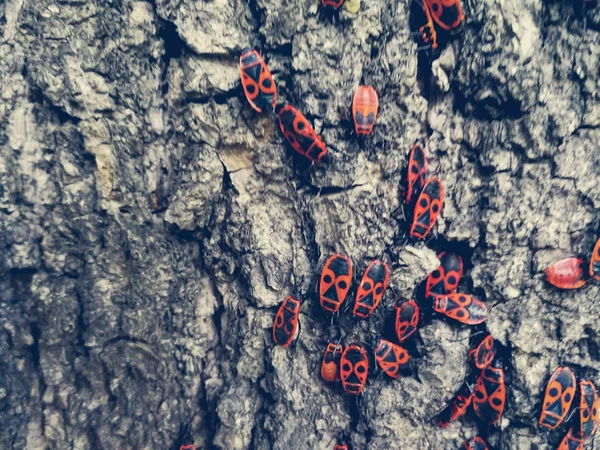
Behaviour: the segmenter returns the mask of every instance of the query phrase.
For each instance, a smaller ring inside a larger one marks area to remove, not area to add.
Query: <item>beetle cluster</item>
[[[468,359],[472,362],[470,372],[456,394],[438,416],[437,423],[444,428],[464,415],[471,404],[478,419],[486,423],[497,424],[500,420],[504,409],[506,398],[506,391],[504,370],[501,359],[496,357],[497,348],[493,337],[488,333],[468,352]],[[426,285],[426,296],[434,302],[434,310],[452,319],[468,325],[479,325],[485,320],[487,309],[484,303],[469,295],[455,293],[463,271],[462,259],[457,255],[445,252],[439,255],[441,266],[429,275]]]
[[[411,355],[404,345],[416,335],[425,311],[467,325],[480,325],[486,320],[487,306],[471,294],[457,292],[464,268],[462,258],[452,252],[443,252],[438,255],[440,263],[438,268],[428,275],[424,283],[424,293],[412,299],[399,298],[395,301],[392,316],[394,336],[391,340],[378,337],[373,346],[354,343],[347,345],[332,341],[328,342],[321,363],[321,377],[328,383],[340,383],[344,392],[351,395],[359,395],[365,387],[369,373],[371,354],[376,368],[392,379],[399,378],[407,368]],[[500,360],[495,358],[496,348],[493,338],[489,334],[468,354],[479,373],[472,375],[472,381],[466,381],[457,395],[439,415],[439,424],[445,426],[462,416],[471,402],[479,419],[494,424],[498,422],[504,408],[505,396],[504,373]],[[444,187],[437,177],[428,178],[428,162],[422,142],[416,142],[410,151],[404,198],[414,212],[410,221],[410,237],[417,240],[426,238],[432,230],[443,207]],[[353,263],[347,256],[337,253],[328,258],[323,265],[318,284],[319,303],[324,312],[338,316],[351,291],[353,276]],[[368,319],[379,305],[389,284],[390,271],[386,261],[374,260],[366,268],[357,286],[352,312],[354,319]],[[300,300],[288,296],[280,305],[273,324],[273,339],[276,344],[286,347],[292,343],[299,331]],[[480,437],[465,442],[465,448],[486,448]]]
[[[554,263],[546,269],[545,274],[546,281],[556,287],[563,289],[577,289],[583,286],[591,280],[600,281],[600,239],[598,239],[589,259],[589,262],[581,258],[575,257],[571,257],[560,260]]]
[[[274,111],[277,115],[280,130],[291,147],[312,162],[325,162],[328,151],[327,147],[320,135],[316,132],[307,119],[298,109],[291,105],[277,105],[277,87],[269,68],[257,50],[244,50],[240,58],[240,76],[245,95],[251,107],[258,112]],[[353,96],[352,111],[357,135],[368,135],[372,131],[378,111],[378,95],[371,86],[360,86]]]
[[[579,381],[579,390],[577,390],[577,381],[575,375],[569,367],[558,367],[551,376],[547,384],[542,406],[542,410],[539,421],[539,425],[552,430],[560,426],[565,420],[577,393],[579,394],[579,414],[574,420],[574,424],[569,429],[557,450],[583,450],[585,441],[591,438],[595,433],[599,424],[598,403],[598,396],[594,384],[588,380]]]

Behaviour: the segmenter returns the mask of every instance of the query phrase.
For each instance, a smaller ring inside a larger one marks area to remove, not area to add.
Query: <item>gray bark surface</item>
[[[589,254],[598,236],[600,214],[600,11],[584,11],[565,0],[486,0],[465,2],[466,25],[427,70],[409,33],[409,1],[364,0],[356,16],[344,10],[332,21],[322,16],[315,0],[151,0],[5,0],[0,10],[0,449],[177,449],[182,430],[188,425],[199,449],[327,449],[341,430],[350,431],[354,449],[451,449],[478,432],[472,417],[441,430],[432,420],[462,382],[467,366],[469,328],[434,319],[421,328],[415,377],[372,379],[358,403],[321,381],[318,368],[332,328],[316,302],[313,274],[334,250],[351,256],[358,276],[372,258],[384,258],[393,265],[390,288],[374,317],[361,323],[342,319],[343,342],[369,342],[380,333],[396,294],[408,296],[437,264],[435,249],[460,248],[469,266],[461,287],[480,296],[490,306],[489,331],[508,349],[510,380],[506,412],[499,428],[488,437],[496,449],[551,449],[563,437],[537,429],[543,385],[557,364],[568,364],[598,384],[600,365],[599,283],[571,292],[554,290],[543,282],[543,269],[560,257]],[[239,82],[238,57],[243,47],[258,47],[273,72],[281,99],[301,109],[328,143],[332,159],[326,166],[308,165],[285,146],[274,117],[256,114],[248,105]],[[436,238],[428,244],[403,245],[407,227],[401,217],[400,179],[411,144],[426,131],[431,172],[443,179],[447,195]],[[278,303],[297,289],[305,295],[297,349],[274,348],[270,331]],[[351,95],[360,84],[374,85],[381,99],[374,133],[360,144],[352,132]]]

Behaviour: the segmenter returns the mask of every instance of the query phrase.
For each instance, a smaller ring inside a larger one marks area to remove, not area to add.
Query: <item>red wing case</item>
[[[334,254],[325,263],[321,276],[319,287],[321,308],[331,313],[336,313],[346,298],[350,288],[352,280],[352,264],[349,258],[340,254]]]
[[[437,178],[431,178],[426,183],[421,193],[418,198],[414,211],[413,221],[410,232],[411,237],[419,239],[423,239],[429,234],[436,222],[443,207],[444,199],[444,188],[442,182]]]
[[[388,266],[384,261],[374,260],[368,267],[365,272],[358,287],[353,312],[354,317],[367,318],[375,309],[381,300],[388,285],[390,273]]]
[[[243,53],[240,58],[240,75],[243,88],[247,99],[253,109],[260,113],[264,110],[272,111],[275,106],[277,98],[277,88],[270,71],[268,67],[260,55],[256,50],[248,50]]]
[[[506,400],[506,390],[504,378],[504,371],[499,362],[495,362],[492,366],[485,368],[479,376],[476,383],[473,401],[473,407],[476,414],[482,421],[492,424],[496,424],[499,422],[503,412]]]
[[[438,423],[442,428],[446,428],[451,423],[457,420],[465,414],[469,405],[471,404],[474,393],[473,389],[473,385],[468,382],[464,382],[455,396],[451,401],[438,416]]]
[[[469,325],[476,325],[484,322],[487,315],[487,308],[484,303],[470,295],[460,293],[456,293],[445,296],[439,296],[435,297],[435,303],[434,307],[435,311],[460,322]]]
[[[375,351],[375,358],[382,371],[391,378],[395,379],[399,377],[401,373],[401,369],[408,363],[410,356],[406,350],[402,347],[384,339],[380,339],[378,346]]]
[[[576,385],[576,379],[572,369],[565,367],[558,367],[552,375],[547,385],[542,408],[539,424],[549,429],[554,429],[562,423],[570,408],[575,395]]]
[[[274,343],[283,347],[287,347],[293,340],[296,334],[301,303],[300,301],[288,296],[280,306],[275,318],[272,331]]]
[[[409,157],[407,175],[407,181],[406,202],[409,204],[419,195],[425,184],[427,173],[427,169],[428,161],[421,141],[418,141],[413,144]]]
[[[426,284],[426,296],[435,295],[445,295],[455,293],[463,273],[463,263],[462,258],[454,253],[444,252],[437,256],[440,261],[440,266],[428,276]]]
[[[378,97],[376,91],[370,86],[360,86],[355,93],[353,97],[352,110],[355,126],[356,135],[367,135],[371,133],[378,113]]]
[[[483,369],[490,365],[493,360],[495,356],[497,351],[495,343],[493,337],[490,335],[488,335],[473,349],[469,353],[469,357],[478,369]]]
[[[292,148],[313,162],[321,162],[323,158],[327,153],[326,145],[310,124],[303,114],[291,105],[275,108],[278,115],[280,128],[284,136]]]
[[[340,375],[344,391],[350,394],[357,395],[361,393],[365,385],[367,380],[369,364],[365,349],[358,345],[349,345],[343,352],[340,363]]]
[[[448,31],[457,28],[464,20],[464,16],[461,5],[460,0],[424,0],[425,7],[429,9],[431,16],[437,25],[443,29]]]
[[[580,419],[580,427],[579,434],[584,440],[588,439],[594,435],[598,426],[598,396],[594,384],[590,381],[580,381],[580,407],[579,411]]]
[[[600,281],[600,238],[596,244],[592,253],[590,260],[589,274],[594,280]]]
[[[573,427],[572,426],[561,442],[557,450],[584,450],[584,441],[582,438],[578,437]]]
[[[584,269],[585,261],[579,258],[571,257],[556,262],[546,269],[545,276],[546,281],[556,287],[563,289],[577,289],[583,286],[587,281]]]
[[[343,353],[343,346],[339,344],[337,345],[330,342],[327,347],[324,355],[321,367],[321,375],[324,380],[328,382],[335,382],[340,379],[339,374],[339,365],[342,353]]]
[[[396,313],[395,320],[395,330],[398,341],[402,342],[408,339],[417,331],[419,320],[419,316],[420,312],[417,304],[414,300],[402,301],[402,299],[398,299],[395,304]]]

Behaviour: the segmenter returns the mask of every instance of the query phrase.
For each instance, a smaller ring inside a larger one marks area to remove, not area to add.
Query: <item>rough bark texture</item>
[[[466,25],[432,64],[418,64],[420,53],[408,33],[411,8],[407,0],[366,0],[356,16],[343,11],[332,20],[322,15],[314,0],[152,0],[5,0],[0,6],[0,448],[4,449],[176,449],[183,429],[189,425],[199,449],[326,449],[341,430],[350,432],[355,449],[454,449],[479,430],[471,417],[442,431],[431,420],[464,379],[469,329],[434,319],[421,329],[415,375],[391,383],[383,377],[373,380],[357,403],[322,383],[317,373],[332,326],[316,305],[313,272],[333,250],[348,253],[359,273],[373,257],[386,258],[393,266],[390,288],[375,318],[359,323],[341,319],[344,342],[369,341],[379,333],[396,294],[409,295],[436,264],[435,250],[458,249],[469,262],[462,288],[478,294],[492,307],[487,327],[507,348],[510,382],[505,417],[488,439],[499,449],[550,449],[563,437],[536,429],[543,386],[556,364],[568,363],[597,382],[600,363],[598,307],[599,283],[574,292],[559,292],[542,283],[542,270],[558,257],[589,253],[598,235],[600,204],[600,76],[600,13],[565,0],[484,0],[465,3]],[[237,65],[241,48],[259,47],[273,71],[281,98],[302,109],[327,141],[333,159],[326,166],[309,166],[286,147],[272,117],[256,115],[243,97]],[[431,168],[446,184],[447,198],[437,237],[427,245],[403,246],[406,229],[400,209],[400,178],[411,143],[426,131]],[[277,303],[297,288],[303,293],[302,331],[295,351],[273,347],[270,331]],[[361,84],[372,84],[380,94],[380,113],[374,134],[360,144],[353,135],[349,109],[352,92]]]

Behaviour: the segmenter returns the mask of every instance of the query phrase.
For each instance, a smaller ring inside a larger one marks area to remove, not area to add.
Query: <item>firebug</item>
[[[324,380],[328,382],[334,382],[339,381],[339,365],[342,353],[343,353],[343,346],[340,344],[336,344],[329,342],[323,357],[321,368],[321,375]]]
[[[470,295],[458,293],[442,296],[435,296],[434,310],[448,317],[468,325],[476,325],[484,322],[487,315],[487,307],[483,302]]]
[[[326,262],[323,268],[319,284],[320,300],[321,307],[325,310],[331,313],[336,313],[346,298],[351,286],[352,278],[352,262],[348,257],[340,254],[333,254]]]
[[[272,333],[274,342],[283,347],[287,347],[293,341],[297,334],[301,302],[289,296],[281,303],[274,321]]]
[[[375,309],[381,300],[388,285],[390,274],[389,267],[385,262],[378,260],[374,260],[366,269],[357,290],[355,303],[353,311],[354,316],[362,318],[367,318]]]
[[[243,88],[247,99],[253,109],[260,113],[264,110],[272,111],[275,106],[277,98],[277,88],[270,71],[268,67],[260,55],[257,51],[248,49],[243,52],[240,58],[240,75]]]
[[[572,370],[567,367],[558,367],[554,372],[550,378],[547,385],[542,407],[542,412],[540,417],[539,424],[549,429],[554,429],[562,423],[570,408],[575,395],[576,383],[576,379]]]
[[[559,445],[558,450],[584,450],[584,442],[583,438],[579,437],[572,426]]]
[[[412,336],[417,330],[420,312],[417,304],[413,299],[405,301],[403,298],[399,298],[394,304],[396,312],[395,319],[395,330],[398,341],[403,342]]]
[[[413,145],[409,155],[407,174],[406,202],[409,204],[417,197],[424,187],[427,175],[427,169],[428,163],[423,144],[419,139]]]
[[[375,358],[382,371],[391,378],[395,379],[399,377],[402,368],[408,363],[410,356],[406,350],[402,347],[384,339],[380,339],[377,347],[375,350]]]
[[[291,105],[282,106],[280,105],[275,108],[278,115],[280,128],[284,136],[293,149],[313,162],[322,162],[327,152],[326,146],[322,139],[316,132],[303,114]]]
[[[369,369],[369,364],[367,355],[363,347],[357,344],[353,344],[346,347],[342,354],[340,362],[340,377],[344,391],[350,394],[357,395],[361,393],[366,383]]]
[[[377,116],[379,103],[377,94],[373,87],[369,86],[360,86],[354,94],[352,105],[352,113],[355,125],[355,130],[357,135],[367,135],[371,133]]]
[[[493,360],[495,356],[497,351],[495,343],[493,338],[489,333],[478,345],[469,352],[468,357],[478,369],[483,369],[489,366]]]
[[[440,266],[434,271],[429,274],[426,284],[426,295],[445,295],[455,293],[463,273],[463,262],[460,256],[450,252],[443,252],[438,255],[440,262]]]
[[[598,426],[599,415],[598,410],[598,396],[594,385],[591,381],[588,380],[584,381],[580,381],[580,400],[579,413],[580,429],[578,435],[582,437],[584,440],[588,439],[594,435]]]
[[[570,257],[556,262],[546,269],[545,274],[546,281],[556,287],[563,289],[577,289],[583,286],[589,280],[587,280],[584,268],[585,262],[582,258]]]
[[[432,229],[435,224],[444,204],[444,188],[441,181],[437,178],[430,178],[426,183],[422,191],[417,200],[414,211],[413,222],[410,231],[410,236],[419,239],[424,239]]]
[[[477,379],[473,401],[473,408],[477,416],[483,421],[492,424],[496,424],[499,422],[504,410],[506,399],[506,392],[504,370],[500,359],[496,359],[492,364],[484,369]]]

